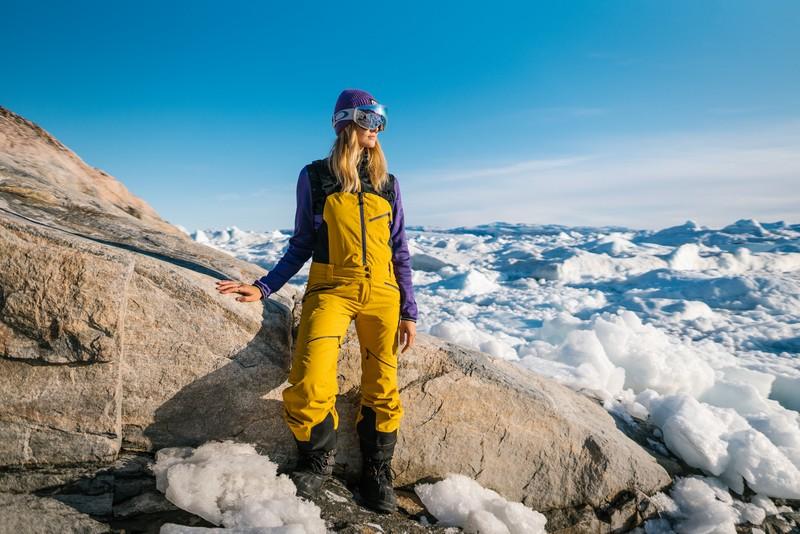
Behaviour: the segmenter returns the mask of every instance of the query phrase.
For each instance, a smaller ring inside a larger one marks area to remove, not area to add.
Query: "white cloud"
[[[586,157],[561,157],[563,158],[541,159],[531,160],[491,167],[454,171],[446,171],[426,173],[426,177],[440,183],[454,181],[466,181],[487,178],[517,176],[522,173],[537,172],[543,172],[552,169],[571,167],[587,159]]]
[[[800,212],[800,120],[777,124],[752,126],[724,132],[686,132],[630,138],[620,137],[576,146],[574,153],[501,164],[488,164],[482,168],[425,170],[404,174],[404,196],[410,224],[452,226],[497,220],[516,222],[602,225],[612,224],[643,228],[656,228],[682,223],[689,218],[710,226],[724,225],[742,217],[799,222]]]

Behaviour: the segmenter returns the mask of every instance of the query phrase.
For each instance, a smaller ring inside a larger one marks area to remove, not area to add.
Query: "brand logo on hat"
[[[372,105],[377,104],[377,101],[373,99],[370,99],[370,104]]]

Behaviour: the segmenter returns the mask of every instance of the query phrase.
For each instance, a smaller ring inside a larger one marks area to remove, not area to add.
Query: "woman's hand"
[[[256,286],[235,281],[226,280],[216,282],[217,287],[216,288],[220,294],[235,293],[242,295],[242,296],[236,298],[237,301],[242,302],[251,302],[259,300],[262,298],[261,290]]]
[[[405,344],[401,351],[401,354],[414,345],[416,333],[416,324],[414,321],[406,320],[401,320],[399,326],[399,338],[401,343],[405,342]]]

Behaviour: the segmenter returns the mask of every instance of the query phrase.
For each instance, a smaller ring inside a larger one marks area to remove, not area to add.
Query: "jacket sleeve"
[[[393,206],[393,219],[391,231],[392,251],[392,260],[401,295],[401,319],[411,320],[417,322],[418,312],[413,290],[412,279],[411,259],[409,251],[405,229],[404,213],[400,191],[399,184],[395,177],[394,184],[395,199]]]
[[[288,247],[283,256],[269,273],[255,281],[253,285],[258,286],[262,293],[262,298],[266,299],[270,294],[277,291],[290,279],[297,273],[312,255],[315,237],[315,231],[313,221],[310,180],[306,167],[304,167],[299,176],[296,188],[296,199],[297,205],[296,209],[293,235],[289,240]]]

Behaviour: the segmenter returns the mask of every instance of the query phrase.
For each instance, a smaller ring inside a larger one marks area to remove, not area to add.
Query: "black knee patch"
[[[391,457],[397,440],[397,431],[387,432],[378,431],[376,427],[376,415],[374,410],[367,406],[361,406],[361,412],[362,418],[357,425],[357,432],[359,436],[361,451],[370,456]]]
[[[300,450],[308,452],[317,451],[329,451],[336,448],[336,439],[337,437],[332,413],[329,413],[323,421],[312,427],[310,439],[307,443],[295,439],[297,445]]]

